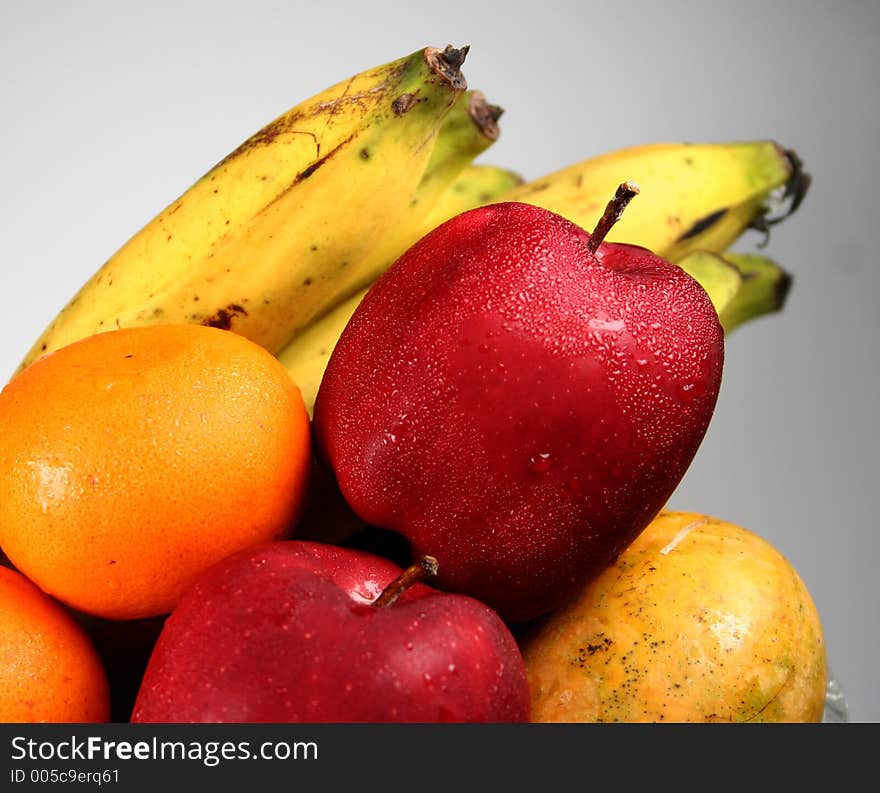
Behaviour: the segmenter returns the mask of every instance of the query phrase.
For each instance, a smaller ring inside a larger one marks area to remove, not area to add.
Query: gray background
[[[506,108],[500,141],[481,158],[534,177],[608,149],[660,140],[775,139],[798,151],[815,179],[801,211],[775,230],[767,252],[796,275],[786,311],[737,330],[729,339],[723,389],[709,434],[671,505],[717,515],[759,532],[787,556],[806,582],[822,616],[832,668],[844,688],[853,721],[880,721],[878,613],[880,609],[880,546],[875,517],[878,432],[875,410],[880,382],[877,239],[878,81],[880,74],[880,2],[562,2],[338,2],[59,3],[3,1],[0,5],[0,228],[3,305],[0,311],[0,379],[6,380],[32,341],[80,284],[129,236],[244,138],[288,107],[341,78],[428,45],[472,45],[464,70],[470,84]],[[738,247],[752,249],[760,237],[752,233]]]

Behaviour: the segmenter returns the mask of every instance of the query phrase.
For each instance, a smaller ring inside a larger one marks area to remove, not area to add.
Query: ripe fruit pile
[[[705,437],[721,383],[725,336],[738,325],[782,308],[791,278],[776,262],[729,248],[748,229],[766,230],[796,209],[810,183],[796,155],[771,141],[648,145],[611,152],[528,182],[509,169],[473,163],[498,138],[501,110],[467,87],[461,69],[467,49],[429,48],[347,79],[295,107],[252,136],[142,229],[102,266],[40,336],[0,396],[0,542],[12,570],[0,570],[0,669],[0,720],[267,721],[399,721],[818,720],[828,675],[818,614],[795,570],[759,537],[721,520],[662,511]]]

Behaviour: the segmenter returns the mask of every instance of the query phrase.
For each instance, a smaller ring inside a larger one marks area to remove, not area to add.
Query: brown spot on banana
[[[218,163],[214,170],[221,168],[224,164],[242,155],[249,150],[272,143],[280,134],[301,135],[310,136],[314,141],[316,149],[316,156],[320,156],[320,144],[314,132],[291,129],[291,124],[302,119],[301,113],[290,116],[283,116],[270,123],[245,141]]]
[[[270,206],[276,202],[292,188],[315,173],[318,169],[337,153],[340,149],[344,147],[354,138],[357,133],[353,133],[341,142],[329,152],[315,161],[298,174],[296,176],[290,186],[272,200],[267,206]]]
[[[303,109],[287,113],[272,121],[249,138],[219,162],[212,171],[219,169],[227,162],[232,160],[249,150],[264,145],[269,145],[279,136],[284,134],[309,136],[314,140],[316,149],[316,159],[321,156],[320,143],[314,132],[295,129],[296,125],[303,120],[326,114],[332,115],[341,107],[347,104],[359,104],[369,97],[375,97],[377,92],[386,93],[395,85],[409,64],[404,60],[393,69],[389,69],[384,80],[367,94],[363,92],[349,93],[350,81],[341,95],[330,101],[315,103],[308,113]],[[176,211],[178,205],[171,211]]]
[[[412,93],[404,93],[399,96],[393,101],[391,106],[393,111],[396,116],[400,116],[406,113],[414,107],[418,101],[418,97]]]
[[[226,330],[230,330],[232,325],[232,321],[234,317],[240,315],[247,316],[247,312],[244,307],[238,304],[231,304],[226,307],[219,309],[214,315],[203,320],[201,324]]]
[[[547,189],[551,186],[549,182],[540,182],[542,183],[537,183],[532,186],[527,190],[522,193],[522,195],[529,195],[541,192]]]
[[[677,242],[685,241],[695,237],[720,221],[728,211],[728,208],[722,208],[711,213],[698,220],[688,229],[678,237]]]

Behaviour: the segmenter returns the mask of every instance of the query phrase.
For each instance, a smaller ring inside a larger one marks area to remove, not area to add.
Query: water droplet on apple
[[[676,395],[682,403],[687,404],[691,402],[705,393],[705,384],[701,381],[697,381],[680,384],[676,386]]]
[[[534,472],[542,474],[548,472],[552,466],[551,453],[545,452],[534,455],[530,458],[529,465]]]
[[[681,402],[688,403],[692,401],[695,395],[694,392],[694,383],[685,383],[676,385],[676,394]]]

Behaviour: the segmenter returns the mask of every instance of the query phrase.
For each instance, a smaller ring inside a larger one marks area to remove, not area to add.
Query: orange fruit
[[[18,572],[5,567],[0,567],[0,722],[103,722],[109,719],[109,696],[107,679],[97,653],[85,634],[66,610]]]
[[[207,567],[239,549],[290,535],[301,513],[311,460],[310,427],[301,394],[282,365],[262,347],[230,331],[195,325],[159,325],[106,332],[88,337],[42,358],[14,377],[0,393],[0,545],[14,565],[46,592],[80,611],[113,619],[131,619],[168,613],[186,587]]]

